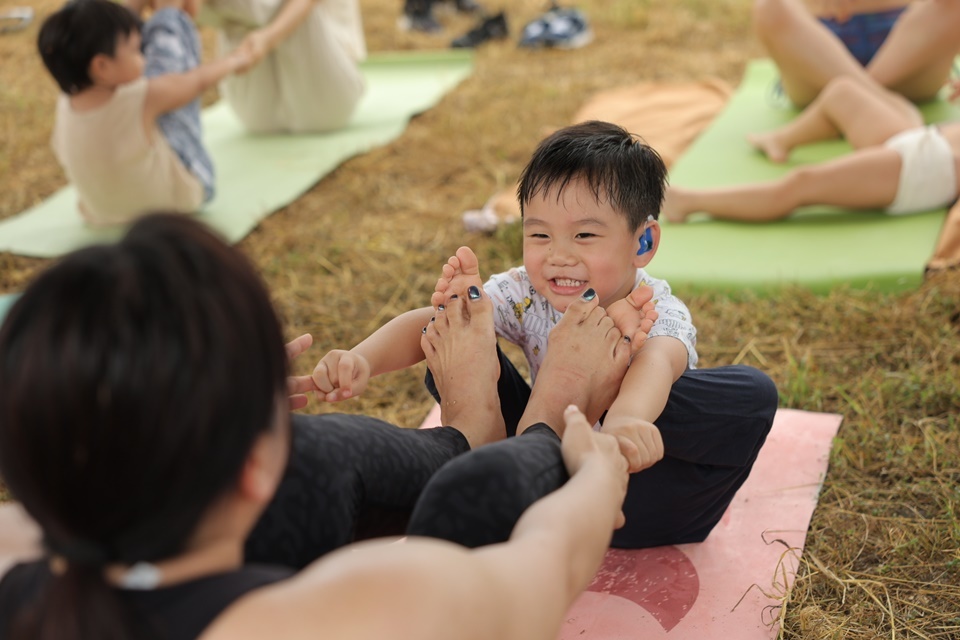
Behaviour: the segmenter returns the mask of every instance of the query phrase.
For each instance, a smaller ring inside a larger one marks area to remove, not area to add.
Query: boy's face
[[[97,82],[114,86],[128,83],[138,79],[143,75],[145,63],[141,48],[141,36],[138,31],[134,31],[129,34],[118,36],[116,48],[113,57],[97,55],[94,60],[91,76]]]
[[[570,182],[559,195],[556,186],[544,194],[539,194],[524,205],[523,229],[524,237],[523,244],[524,264],[534,288],[561,313],[590,287],[596,291],[602,307],[624,297],[634,288],[636,268],[647,263],[653,252],[637,256],[642,227],[635,234],[630,231],[626,217],[614,210],[605,197],[598,202],[590,188],[578,178]]]

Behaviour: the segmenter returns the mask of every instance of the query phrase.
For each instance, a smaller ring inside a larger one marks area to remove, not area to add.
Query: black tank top
[[[249,565],[235,571],[210,576],[160,589],[145,591],[117,590],[136,618],[152,630],[157,640],[194,640],[232,603],[250,591],[287,578],[294,573],[289,569],[264,565]],[[39,597],[44,587],[52,578],[48,562],[44,560],[14,565],[0,581],[0,640],[9,640],[11,627],[16,616]]]

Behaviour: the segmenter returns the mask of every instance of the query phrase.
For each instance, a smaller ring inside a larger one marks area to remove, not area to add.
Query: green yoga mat
[[[237,242],[250,232],[262,218],[293,201],[346,159],[387,143],[400,135],[411,117],[432,107],[446,93],[472,72],[472,57],[469,52],[457,51],[373,54],[361,65],[369,86],[349,126],[340,131],[315,135],[276,135],[256,136],[246,134],[226,104],[218,103],[203,112],[204,137],[217,169],[217,196],[198,214],[201,219],[219,231],[231,242]],[[38,205],[0,223],[0,250],[33,257],[55,257],[90,244],[118,239],[123,228],[92,228],[85,225],[76,210],[76,196],[72,187],[66,187]]]
[[[8,311],[15,301],[19,294],[0,294],[0,324],[1,326]]]
[[[789,284],[801,285],[822,293],[842,283],[858,288],[893,290],[915,287],[921,281],[923,267],[932,252],[945,214],[944,210],[897,217],[878,212],[854,212],[822,207],[808,207],[786,220],[763,224],[716,221],[697,213],[685,224],[663,223],[661,246],[651,265],[651,272],[670,281],[675,288],[700,290],[732,290],[746,288],[768,292]],[[790,120],[798,113],[775,95],[776,69],[770,60],[760,60],[749,63],[743,81],[721,114],[676,162],[670,172],[670,183],[686,187],[709,187],[776,179],[794,166],[829,159],[851,150],[845,142],[833,141],[806,146],[795,151],[786,165],[773,164],[746,142],[746,133],[772,129]],[[921,106],[927,122],[960,119],[960,109],[942,100]]]

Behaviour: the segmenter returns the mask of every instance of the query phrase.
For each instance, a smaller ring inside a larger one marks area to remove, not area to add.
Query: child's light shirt
[[[535,291],[523,266],[493,276],[484,284],[484,290],[494,303],[495,333],[523,349],[530,367],[531,382],[534,381],[546,354],[548,333],[556,326],[563,315],[550,304],[545,297]],[[695,368],[698,358],[696,351],[696,329],[692,322],[689,310],[683,302],[672,294],[669,284],[664,280],[653,278],[642,269],[638,269],[634,288],[646,284],[654,289],[653,300],[659,315],[648,335],[650,337],[669,336],[680,340],[686,348],[688,356],[688,368]]]
[[[109,101],[101,107],[80,113],[71,108],[68,95],[60,95],[52,140],[52,147],[69,180],[77,190],[81,215],[91,224],[114,224],[128,221],[143,213],[152,211],[195,212],[203,202],[204,192],[199,180],[187,170],[159,130],[154,126],[149,140],[144,125],[144,108],[148,79],[141,78],[117,88]]]

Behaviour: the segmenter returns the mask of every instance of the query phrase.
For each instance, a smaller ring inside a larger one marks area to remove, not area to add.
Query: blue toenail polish
[[[445,310],[445,306],[443,304],[439,304],[441,305],[438,305],[438,311],[443,311]]]
[[[451,300],[456,299],[458,299],[458,295],[454,294],[451,296]]]
[[[624,336],[624,341],[627,343],[631,343],[632,341],[630,337],[628,336]]]
[[[422,334],[426,334],[427,332],[427,328],[425,325],[422,330]]]
[[[582,299],[585,301],[589,301],[593,300],[596,296],[596,291],[592,288],[588,288],[582,295]]]
[[[481,296],[478,287],[474,286],[470,286],[468,289],[468,296],[470,300],[478,300]]]

